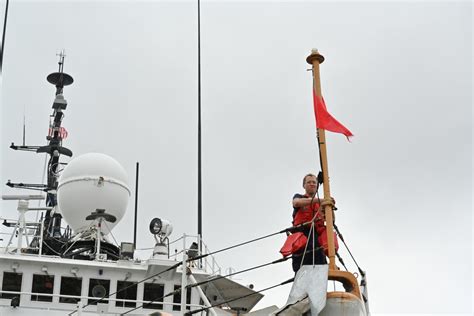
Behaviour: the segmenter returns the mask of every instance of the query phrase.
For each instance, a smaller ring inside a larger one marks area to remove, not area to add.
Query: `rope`
[[[336,256],[337,256],[339,261],[345,269],[347,272],[348,270],[342,258],[339,254],[340,253],[336,252]]]
[[[315,263],[315,254],[316,252],[314,250],[315,250],[314,246],[315,240],[315,229],[313,229],[313,267],[314,267]],[[318,184],[316,192],[317,197],[320,202],[321,202],[319,194],[319,190],[320,184],[318,179]],[[319,208],[315,215],[316,218],[318,213],[321,207],[321,203]],[[314,226],[314,219],[312,222]]]
[[[362,276],[365,276],[365,272],[361,269],[351,252],[346,243],[343,237],[335,223],[333,225],[336,232],[339,237],[343,243],[344,245],[351,257],[358,269]]]
[[[106,221],[102,222],[106,225],[105,226],[109,231],[109,232],[117,247],[120,247],[112,232],[112,231],[109,227]]]
[[[303,256],[300,264],[300,268],[302,267],[307,249],[309,242],[310,238],[307,238],[307,240],[303,254]],[[314,226],[314,222],[312,222],[312,224],[310,228],[309,235],[311,235],[311,233],[313,230]],[[313,252],[313,265],[314,263],[314,250]],[[314,238],[313,240],[313,251],[314,249]]]
[[[3,62],[3,58],[5,47],[5,41],[7,22],[8,12],[9,0],[7,0],[6,3],[5,13],[4,20],[3,30],[2,39],[2,45],[0,51],[0,76],[2,73]]]
[[[290,256],[275,260],[271,262],[263,264],[253,267],[249,268],[239,271],[235,272],[222,276],[217,276],[208,280],[199,282],[197,283],[186,286],[188,288],[190,288],[213,282],[220,279],[225,278],[239,274],[253,270],[257,269],[274,264],[283,262],[291,258],[293,256]]]
[[[244,245],[257,241],[273,236],[281,233],[292,232],[297,229],[307,226],[311,222],[306,222],[308,223],[303,223],[299,225],[286,228],[277,232],[260,237],[244,242],[231,246],[212,252],[191,258],[187,259],[187,263],[204,258],[210,255],[212,255],[228,250]],[[81,308],[84,308],[92,304],[94,304],[110,297],[111,296],[123,291],[129,288],[152,278],[176,268],[183,263],[181,262],[178,263],[163,271],[156,274],[152,275],[133,284],[101,298],[97,300],[87,304]],[[73,311],[68,315],[73,315],[77,311]]]
[[[296,226],[292,226],[288,228],[260,237],[231,246],[223,248],[219,250],[205,254],[200,255],[193,258],[188,259],[188,261],[192,261],[201,259],[211,255],[215,255],[215,254],[229,250],[235,248],[251,243],[271,237],[279,234],[289,232],[293,232],[298,229],[306,226],[310,224],[312,222],[305,222],[307,223],[303,223]]]
[[[208,280],[199,282],[194,284],[190,284],[186,286],[186,289],[195,287],[200,286],[204,284],[210,283],[220,279],[225,278],[260,268],[285,261],[291,258],[293,256],[290,256],[275,260],[271,262],[263,264],[225,275],[212,278]],[[161,301],[165,298],[177,294],[181,292],[182,287],[180,287],[164,295],[155,298],[148,302],[134,308],[120,315],[125,315],[140,308],[144,307],[157,301]]]
[[[314,239],[315,235],[314,231],[314,221],[318,215],[319,211],[319,209],[318,209],[311,220],[311,226],[309,230],[309,234],[307,235],[311,235],[311,232],[313,232],[313,250],[314,248]],[[311,198],[311,203],[310,201],[309,206],[313,205],[314,198],[315,198],[317,194],[318,198],[318,201],[321,202],[321,200],[319,197],[319,186],[320,184],[318,180],[316,190]],[[303,258],[301,259],[300,268],[303,266],[304,257],[308,248],[309,240],[309,238],[307,239],[303,254]],[[313,253],[313,267],[315,259],[314,257],[316,252],[314,250]]]
[[[315,263],[315,252],[316,254],[315,247],[315,235],[314,222],[316,219],[319,213],[320,209],[318,209],[315,214],[311,221],[311,225],[310,230],[308,235],[312,235],[310,234],[313,233],[313,238],[312,245],[313,243],[312,257],[312,261],[314,267]],[[319,189],[320,185],[318,181],[316,191],[313,195],[311,201],[310,206],[310,208],[313,203],[315,197],[317,196],[319,201],[321,201],[319,197]],[[308,238],[305,247],[303,254],[303,257],[300,264],[300,268],[302,267],[309,242],[310,238]],[[320,207],[321,209],[321,204]]]

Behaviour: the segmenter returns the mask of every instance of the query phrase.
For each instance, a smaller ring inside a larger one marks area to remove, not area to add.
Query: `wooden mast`
[[[346,292],[341,294],[341,292],[333,292],[331,295],[342,298],[349,298],[353,295],[361,300],[363,300],[356,277],[351,273],[347,271],[342,271],[335,265],[335,249],[333,217],[333,204],[330,193],[326,139],[325,134],[325,130],[318,128],[318,138],[323,176],[324,198],[322,204],[324,208],[326,220],[326,227],[328,243],[329,271],[328,276],[328,280],[331,280],[341,282]],[[322,94],[321,92],[320,73],[319,66],[324,61],[324,57],[319,53],[317,49],[313,49],[311,53],[306,60],[312,66],[313,74],[313,88],[316,96],[321,98]]]
[[[323,175],[324,201],[331,201],[329,178],[327,155],[327,148],[325,134],[325,130],[318,128],[318,135],[322,169]],[[326,221],[328,246],[329,268],[331,270],[336,270],[335,259],[335,249],[333,227],[333,207],[332,203],[323,203]],[[321,98],[322,94],[321,92],[320,71],[320,64],[324,61],[324,57],[320,54],[317,49],[313,49],[311,53],[306,60],[308,63],[312,65],[313,81],[313,88],[316,96]]]

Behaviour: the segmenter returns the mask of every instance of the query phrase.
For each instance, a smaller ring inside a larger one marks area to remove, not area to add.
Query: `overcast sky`
[[[238,2],[202,0],[202,17],[203,231],[204,241],[214,250],[283,229],[291,224],[291,196],[302,191],[301,178],[308,172],[318,172],[319,166],[311,92],[312,80],[305,58],[315,46],[327,59],[321,66],[322,89],[329,111],[355,134],[351,144],[338,134],[327,134],[331,190],[337,202],[336,222],[360,265],[367,271],[372,314],[471,314],[473,297],[472,206],[472,3],[468,1],[349,2],[291,1]],[[138,248],[154,245],[147,226],[152,217],[162,217],[174,223],[174,237],[197,233],[197,13],[195,1],[11,1],[9,10],[1,93],[1,181],[40,182],[45,156],[8,150],[10,142],[21,143],[23,115],[26,111],[27,145],[44,144],[55,90],[44,78],[57,69],[57,51],[66,49],[65,69],[76,81],[63,92],[69,103],[63,123],[70,135],[63,143],[77,156],[90,152],[104,152],[119,161],[128,173],[133,188],[136,161],[140,163]],[[221,266],[239,270],[278,259],[284,235],[216,256]],[[290,262],[238,277],[245,284],[253,283],[258,290],[292,277]],[[132,242],[133,198],[126,215],[113,231],[116,239]],[[269,292],[257,307],[285,304],[290,285]],[[16,217],[16,203],[1,202],[1,217]],[[356,270],[346,250],[340,253],[352,270]],[[3,186],[2,194],[20,193]]]

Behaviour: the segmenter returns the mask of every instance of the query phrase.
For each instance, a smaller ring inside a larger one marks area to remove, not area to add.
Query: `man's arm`
[[[315,197],[315,198],[300,196],[302,197],[295,197],[293,200],[293,206],[294,208],[298,208],[306,206],[311,204],[311,200],[313,204],[321,203],[319,199]]]

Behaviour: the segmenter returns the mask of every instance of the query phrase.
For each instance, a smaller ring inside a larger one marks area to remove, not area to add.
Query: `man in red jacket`
[[[308,239],[307,249],[305,254],[303,255],[304,249],[301,250],[294,254],[292,258],[292,264],[294,272],[297,272],[302,264],[306,265],[319,264],[327,264],[326,258],[323,249],[319,248],[318,235],[324,228],[324,219],[323,210],[320,210],[320,200],[315,196],[318,189],[318,182],[317,177],[313,174],[307,174],[303,179],[303,187],[305,191],[304,195],[298,193],[293,196],[293,225],[295,226],[306,222],[310,222],[314,219],[314,227],[310,234],[311,225],[307,225],[300,230]]]

